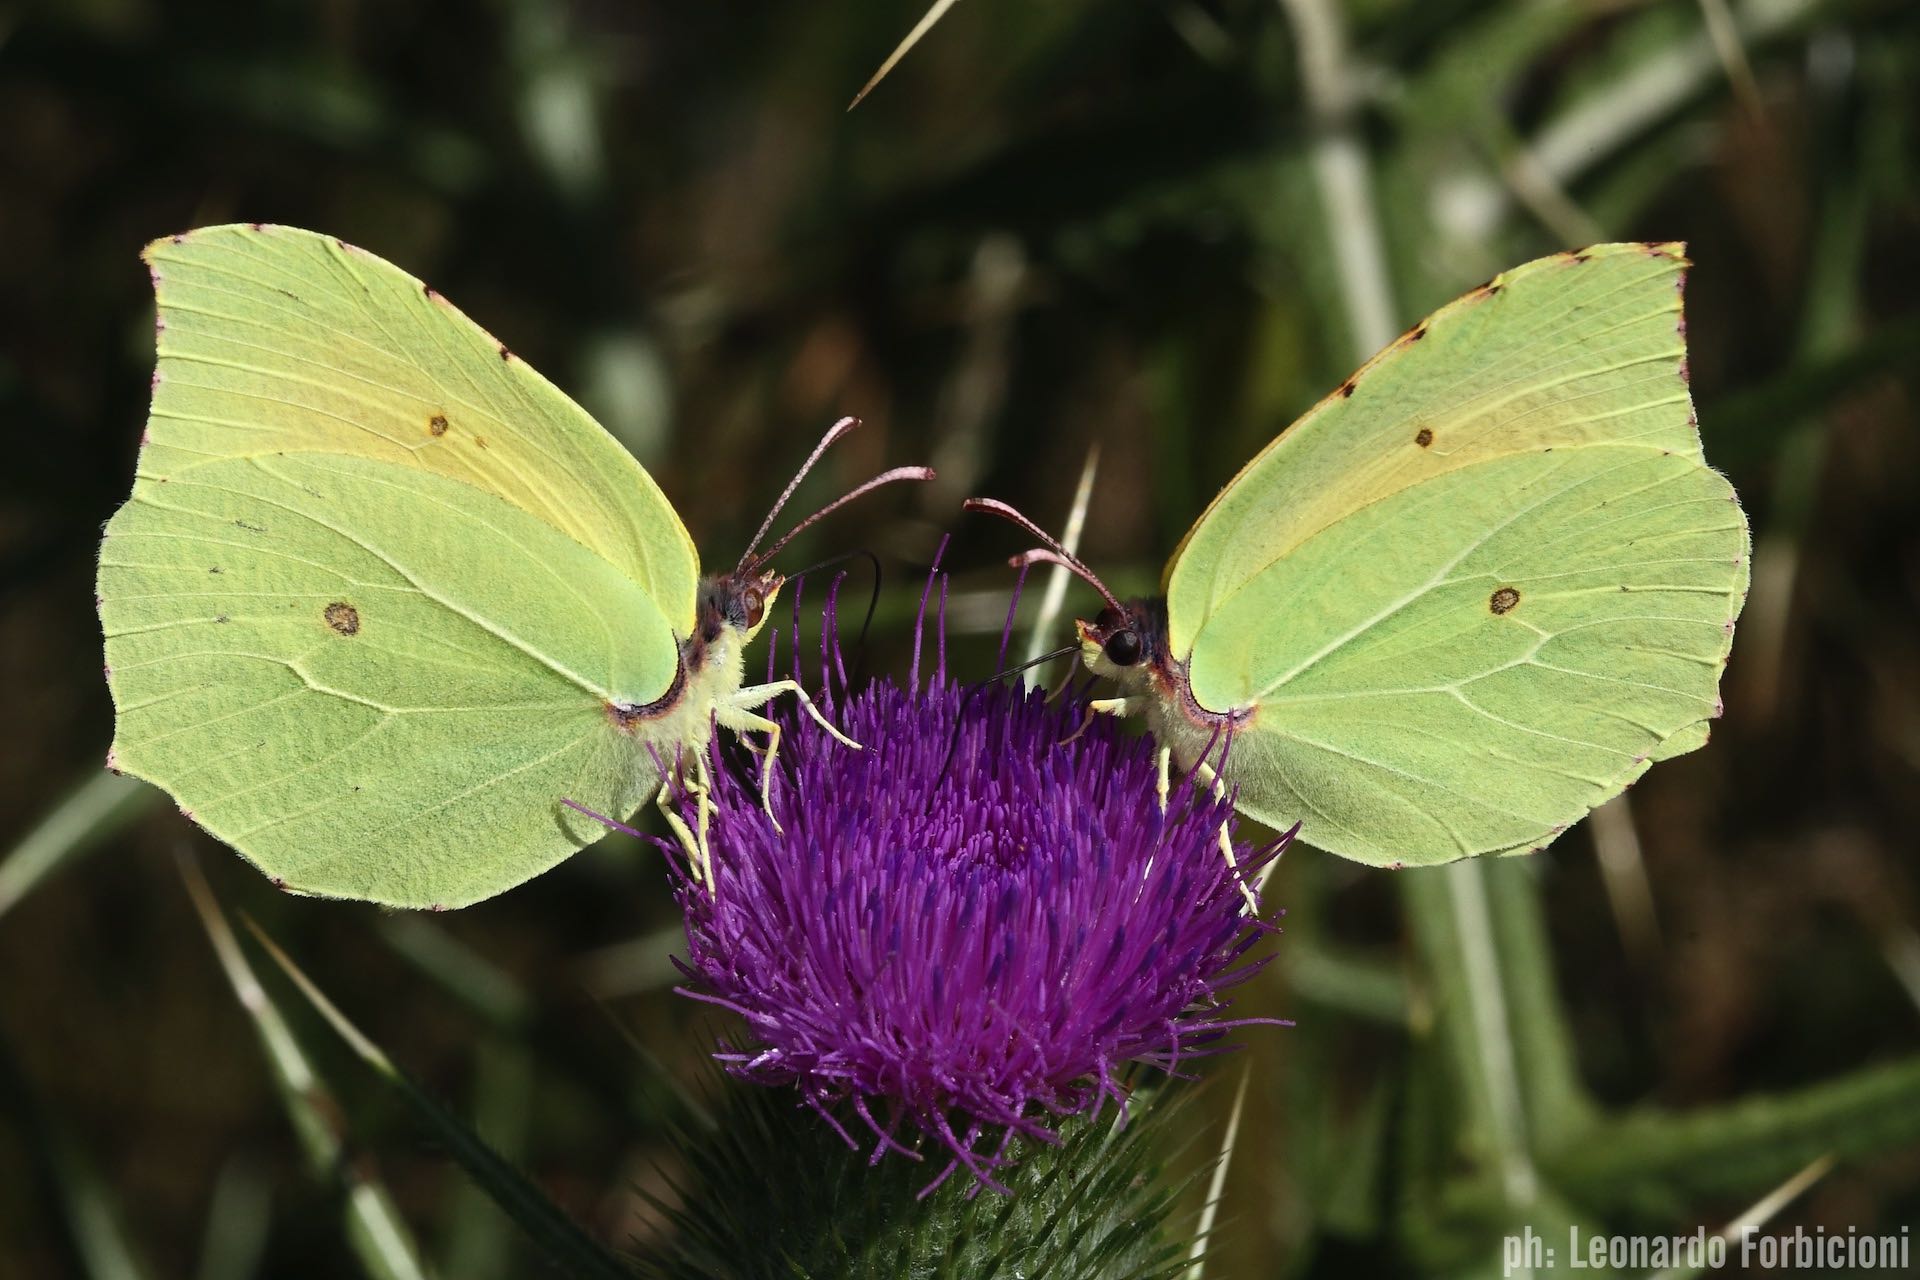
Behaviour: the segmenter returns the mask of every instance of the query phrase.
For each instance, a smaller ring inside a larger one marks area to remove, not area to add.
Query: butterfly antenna
[[[991,498],[970,498],[963,502],[963,510],[989,513],[1009,521],[1038,539],[1046,545],[1015,556],[1010,562],[1016,567],[1024,567],[1038,562],[1053,563],[1065,568],[1092,586],[1113,610],[1124,612],[1124,607],[1118,599],[1093,572],[1058,541],[1009,504]]]
[[[888,484],[905,480],[924,481],[933,479],[936,475],[932,468],[921,466],[906,466],[892,469],[874,477],[802,520],[766,550],[755,555],[744,557],[736,572],[749,572],[756,571],[789,544],[798,534],[832,513],[872,491]]]
[[[1076,644],[1064,646],[1014,666],[1002,670],[989,677],[982,683],[989,684],[1077,652],[1080,647]]]
[[[741,569],[751,573],[780,553],[788,543],[855,499],[864,497],[879,487],[901,480],[933,480],[933,468],[929,466],[896,466],[891,470],[885,470],[867,482],[838,497],[785,532],[776,543],[755,557],[741,562]]]
[[[860,418],[846,415],[831,426],[803,463],[771,508],[750,542],[735,571],[744,573],[761,540],[766,536],[776,518],[812,468],[829,448],[860,425]]]

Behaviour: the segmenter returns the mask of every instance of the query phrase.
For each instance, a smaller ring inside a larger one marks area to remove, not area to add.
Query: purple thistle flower
[[[738,1013],[748,1037],[715,1055],[733,1076],[793,1087],[853,1144],[832,1108],[845,1102],[877,1138],[874,1161],[890,1149],[920,1158],[897,1134],[902,1121],[944,1145],[954,1157],[930,1189],[962,1165],[989,1188],[1015,1133],[1050,1142],[1045,1115],[1097,1111],[1107,1098],[1126,1108],[1122,1064],[1139,1061],[1173,1073],[1182,1059],[1223,1051],[1228,1029],[1261,1019],[1227,1020],[1222,992],[1260,968],[1247,954],[1269,927],[1243,913],[1242,893],[1217,844],[1232,807],[1183,782],[1160,811],[1152,742],[1126,734],[1110,716],[1089,717],[1084,696],[1047,700],[1001,683],[963,689],[940,670],[920,686],[917,645],[909,687],[879,680],[847,698],[821,694],[822,709],[866,749],[847,750],[808,717],[786,710],[770,820],[759,804],[757,771],[716,768],[710,882],[698,883],[673,859],[688,944],[686,994]],[[1264,849],[1238,852],[1247,875],[1284,848],[1286,836]],[[840,668],[829,600],[822,664]]]

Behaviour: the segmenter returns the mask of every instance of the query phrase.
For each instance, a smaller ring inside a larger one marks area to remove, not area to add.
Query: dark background
[[[880,495],[811,536],[786,563],[856,545],[881,551],[890,569],[870,661],[894,670],[919,572],[949,530],[962,670],[987,674],[1017,537],[956,507],[987,491],[1058,527],[1090,444],[1104,449],[1085,553],[1119,590],[1141,590],[1218,484],[1356,363],[1318,186],[1291,15],[1320,7],[1259,0],[978,0],[959,6],[856,112],[845,103],[921,12],[913,0],[760,3],[79,0],[0,7],[0,670],[0,854],[98,770],[111,727],[90,588],[99,527],[128,490],[152,361],[151,301],[137,251],[154,236],[225,220],[285,221],[353,240],[428,281],[589,407],[653,469],[711,564],[728,564],[819,431],[842,412],[868,422],[805,488],[817,503],[887,464],[933,461],[939,484]],[[1920,444],[1914,399],[1920,332],[1920,10],[1908,3],[1361,0],[1340,9],[1353,55],[1336,77],[1371,169],[1402,325],[1507,265],[1599,238],[1687,239],[1692,380],[1709,459],[1733,478],[1756,532],[1755,573],[1711,747],[1654,769],[1611,825],[1584,823],[1527,868],[1580,1078],[1603,1107],[1705,1108],[1893,1062],[1920,1049]],[[115,1237],[155,1276],[352,1275],[336,1177],[305,1167],[260,1052],[185,898],[174,854],[188,848],[229,908],[254,913],[397,1060],[482,1126],[593,1231],[616,1242],[651,1230],[633,1186],[660,1186],[659,1096],[696,1076],[708,1019],[668,991],[677,926],[656,865],[632,846],[597,850],[490,904],[430,921],[283,897],[161,803],[97,841],[63,840],[58,865],[0,908],[0,1277],[108,1276]],[[1386,1174],[1346,1173],[1336,1117],[1406,1114],[1422,1093],[1433,995],[1391,877],[1300,853],[1275,882],[1290,928],[1250,1004],[1302,1025],[1248,1034],[1253,1085],[1215,1275],[1438,1267]],[[531,1274],[510,1233],[463,1197],[446,1158],[348,1089],[356,1162],[383,1180],[445,1276]],[[1909,1142],[1830,1171],[1779,1222],[1887,1230],[1920,1217],[1920,1155]],[[1756,1154],[1753,1183],[1657,1192],[1620,1221],[1664,1229],[1716,1228],[1782,1179]],[[1749,36],[1739,54],[1705,34],[1728,7]],[[596,1000],[652,1050],[636,1057]]]

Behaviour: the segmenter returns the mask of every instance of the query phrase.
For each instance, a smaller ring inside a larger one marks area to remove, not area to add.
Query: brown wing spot
[[[489,447],[485,438],[476,436],[474,439],[476,446],[484,450]]]
[[[336,601],[327,605],[323,611],[323,617],[328,627],[343,636],[354,636],[360,629],[360,616],[356,608],[349,603]]]
[[[431,285],[422,284],[424,296],[430,299],[434,298],[436,295],[435,291]]]
[[[500,358],[504,361],[508,361],[512,359],[511,352],[505,343],[498,343],[498,351]]]
[[[448,420],[444,414],[436,413],[429,418],[428,427],[429,434],[436,437],[445,435],[449,425]]]
[[[1431,429],[1422,426],[1413,438],[1416,445],[1424,449],[1430,447],[1434,439],[1434,434]]]
[[[1354,393],[1356,389],[1356,385],[1354,381],[1350,379],[1341,384],[1338,390],[1340,395],[1344,398],[1350,398]]]
[[[1428,328],[1424,321],[1406,334],[1405,341],[1410,342],[1417,342],[1427,336]]]
[[[1496,615],[1506,614],[1518,604],[1521,598],[1518,590],[1510,586],[1503,586],[1496,589],[1491,595],[1489,601],[1489,609]]]
[[[1591,254],[1585,250],[1569,255],[1570,261],[1574,264],[1584,264],[1591,260]]]

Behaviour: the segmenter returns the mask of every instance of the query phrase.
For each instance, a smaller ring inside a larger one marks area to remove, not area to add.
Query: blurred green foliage
[[[682,1181],[668,1133],[715,1026],[669,990],[675,917],[650,852],[613,840],[498,902],[427,922],[284,897],[158,804],[142,817],[94,777],[109,729],[89,587],[99,525],[127,491],[153,355],[142,243],[193,225],[244,218],[313,226],[369,247],[431,282],[586,404],[656,472],[714,564],[739,547],[816,433],[841,412],[869,422],[806,489],[823,498],[885,463],[932,460],[941,483],[868,503],[812,535],[791,561],[870,545],[889,568],[868,667],[899,661],[919,572],[949,529],[962,669],[985,675],[1005,607],[1007,530],[956,519],[958,498],[989,492],[1057,525],[1089,445],[1104,447],[1085,553],[1119,589],[1139,590],[1219,483],[1353,366],[1359,314],[1318,154],[1343,139],[1369,174],[1396,325],[1515,262],[1594,238],[1688,239],[1691,372],[1709,459],[1729,471],[1755,523],[1756,572],[1712,746],[1654,769],[1624,808],[1581,825],[1544,855],[1450,879],[1371,872],[1296,852],[1273,886],[1289,928],[1249,1003],[1300,1026],[1246,1033],[1254,1075],[1210,1275],[1484,1274],[1515,1223],[1684,1231],[1721,1226],[1816,1156],[1841,1158],[1775,1224],[1887,1230],[1920,1217],[1920,866],[1920,452],[1913,353],[1920,328],[1920,9],[1902,0],[1724,0],[1738,48],[1711,39],[1708,0],[975,0],[958,6],[855,113],[845,103],[925,8],[917,0],[675,5],[594,1],[67,0],[0,6],[0,411],[12,447],[0,477],[0,673],[11,732],[1,744],[0,928],[0,1276],[338,1276],[372,1264],[354,1236],[372,1197],[394,1206],[438,1274],[480,1280],[532,1271],[534,1254],[395,1103],[288,1009],[330,1092],[293,1113],[182,892],[172,852],[190,845],[221,900],[258,918],[397,1062],[601,1241],[646,1244],[665,1228],[651,1201]],[[1334,18],[1345,55],[1303,73],[1303,25]],[[1229,1089],[1203,1095],[1217,1131]]]

